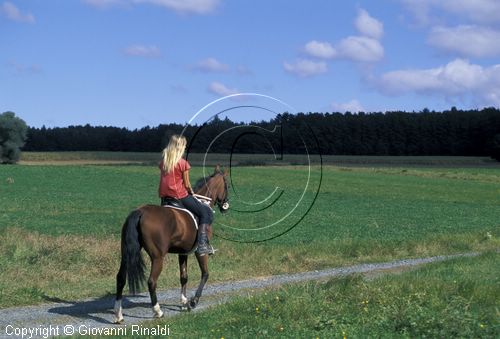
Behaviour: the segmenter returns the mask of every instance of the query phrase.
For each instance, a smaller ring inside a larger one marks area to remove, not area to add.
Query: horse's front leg
[[[182,309],[188,309],[187,288],[188,277],[187,268],[187,264],[188,256],[186,255],[179,255],[179,265],[180,273],[181,295],[181,305]]]
[[[191,300],[190,303],[190,307],[194,309],[197,305],[202,294],[203,289],[207,281],[209,276],[208,267],[208,255],[205,255],[201,256],[197,253],[195,253],[201,272],[201,280],[195,295]]]

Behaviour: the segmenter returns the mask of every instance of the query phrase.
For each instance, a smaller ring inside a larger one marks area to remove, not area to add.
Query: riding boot
[[[214,253],[214,250],[211,245],[209,245],[208,239],[207,228],[210,226],[207,224],[201,224],[200,226],[199,224],[198,237],[197,235],[198,246],[197,253],[201,255],[202,256],[208,254],[210,255]]]

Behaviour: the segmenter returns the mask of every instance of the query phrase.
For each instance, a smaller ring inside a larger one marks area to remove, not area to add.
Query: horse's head
[[[204,195],[212,199],[210,205],[212,206],[217,205],[221,213],[227,212],[229,208],[229,197],[227,177],[228,175],[228,169],[222,170],[221,171],[220,166],[216,166],[213,174],[205,178],[200,179],[196,185],[194,189],[196,193]]]
[[[223,172],[218,165],[213,174],[207,184],[209,191],[213,191],[213,198],[214,203],[218,206],[221,213],[227,212],[229,208],[229,199],[228,184],[227,179],[228,171],[226,168]]]

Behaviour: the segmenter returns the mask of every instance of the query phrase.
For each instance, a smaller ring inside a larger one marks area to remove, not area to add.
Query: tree
[[[246,124],[271,130],[277,125],[282,125],[281,133],[265,136],[274,145],[282,136],[284,153],[303,153],[304,145],[299,136],[310,131],[315,134],[323,154],[350,155],[421,155],[435,156],[439,155],[458,156],[492,156],[500,151],[500,140],[494,136],[500,134],[500,109],[492,107],[479,110],[461,110],[453,107],[449,110],[438,113],[425,108],[420,112],[409,113],[400,111],[381,113],[307,113],[290,114],[286,112],[268,121],[255,121]],[[233,127],[239,126],[244,127],[242,123],[235,123],[227,118],[223,120],[217,117],[202,125],[167,124],[133,130],[124,128],[100,126],[94,127],[90,125],[48,128],[28,128],[28,140],[22,150],[29,151],[126,151],[157,152],[165,146],[172,134],[184,133],[190,142],[189,153],[204,152],[213,140],[218,139],[210,148],[210,152],[225,152],[231,149],[233,142],[243,129]],[[268,148],[262,149],[260,138],[254,139],[245,136],[234,150],[242,153],[267,152]]]
[[[491,157],[497,160],[498,161],[500,161],[500,134],[496,134],[494,137],[493,142],[492,152]]]
[[[11,164],[15,163],[19,160],[21,152],[20,149],[25,143],[27,135],[28,128],[25,122],[21,119],[15,116],[14,112],[5,112],[0,115],[0,163],[6,163]]]

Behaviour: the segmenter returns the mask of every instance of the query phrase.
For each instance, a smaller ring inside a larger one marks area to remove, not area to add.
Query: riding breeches
[[[199,224],[212,224],[213,220],[213,213],[210,207],[202,203],[192,196],[189,195],[184,198],[180,199],[180,200],[184,206],[199,218]]]

